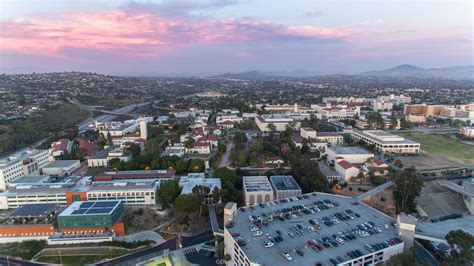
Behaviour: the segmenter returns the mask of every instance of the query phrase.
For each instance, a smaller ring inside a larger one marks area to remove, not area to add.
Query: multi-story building
[[[28,204],[51,203],[56,203],[60,205],[66,205],[67,201],[66,193],[74,190],[74,184],[56,183],[44,183],[42,184],[23,184],[11,185],[8,190],[0,193],[0,209],[4,209],[17,208]]]
[[[264,176],[242,176],[244,199],[245,205],[252,205],[272,201],[274,200],[274,193],[271,185],[268,179],[268,177]]]
[[[152,180],[150,181],[127,181],[104,182],[95,182],[85,188],[85,191],[87,200],[96,200],[100,201],[109,200],[122,200],[124,204],[154,205],[157,203],[156,195],[160,182]]]
[[[383,153],[408,154],[418,154],[420,150],[420,143],[415,142],[382,130],[362,130],[364,131],[353,130],[351,133],[351,137],[357,141],[363,140],[365,142],[370,145],[374,145],[375,149]]]
[[[99,233],[109,231],[116,233],[119,236],[124,235],[125,231],[123,222],[119,221],[123,213],[123,203],[119,200],[105,200],[103,201],[78,201],[74,202],[58,215],[57,220],[58,226],[58,230],[63,233],[72,234],[94,232]]]
[[[279,199],[291,197],[301,195],[302,191],[300,187],[296,181],[293,176],[287,175],[285,176],[270,176],[270,183],[273,189],[275,195],[275,199]]]
[[[351,118],[360,113],[360,105],[356,105],[352,104],[351,105],[345,104],[338,104],[334,105],[330,103],[324,103],[326,104],[321,104],[311,105],[311,109],[312,108],[319,114],[320,114],[323,119],[342,119]]]
[[[116,136],[122,136],[128,133],[131,133],[136,131],[138,127],[142,126],[141,124],[145,123],[145,128],[147,123],[153,122],[153,117],[144,117],[142,118],[128,120],[123,122],[119,122],[115,121],[106,123],[100,123],[96,122],[94,126],[98,130],[100,134],[106,137],[109,135],[113,137]]]
[[[395,221],[390,217],[362,203],[355,205],[352,197],[348,197],[322,193],[312,193],[299,196],[296,200],[283,199],[276,205],[265,206],[263,210],[261,208],[241,207],[241,211],[229,204],[226,208],[224,235],[225,254],[229,254],[230,260],[226,265],[286,265],[296,263],[300,265],[338,265],[347,266],[380,264],[386,261],[392,256],[403,252],[405,243],[394,225]],[[282,232],[283,241],[274,241],[278,236],[278,232]],[[307,233],[301,238],[301,231],[318,232],[318,234],[312,233]],[[325,216],[334,217],[327,221],[320,219]],[[261,230],[256,226],[263,223],[265,227]],[[265,235],[266,231],[272,236],[269,240]],[[298,205],[305,208],[298,211]],[[262,216],[262,210],[266,215]]]
[[[263,114],[265,115],[260,115],[255,118],[255,121],[257,126],[261,132],[266,133],[270,132],[273,130],[277,132],[281,132],[286,130],[294,120],[294,119],[289,116],[290,115],[282,114]]]
[[[409,105],[405,105],[404,110],[405,117],[408,121],[418,123],[425,122],[427,118],[449,118],[463,120],[474,119],[474,104],[462,105],[438,105],[416,104],[411,104]]]
[[[49,154],[48,150],[34,150],[26,149],[4,157],[0,159],[0,190],[5,190],[8,183],[12,182],[21,177],[25,175],[34,175],[39,174],[41,169],[45,166],[50,163],[49,158]]]

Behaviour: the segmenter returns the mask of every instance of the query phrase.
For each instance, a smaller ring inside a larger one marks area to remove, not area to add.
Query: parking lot
[[[314,265],[315,262],[319,262],[323,265],[330,265],[351,260],[358,257],[399,244],[399,240],[394,240],[397,234],[393,219],[363,204],[353,205],[352,198],[320,193],[312,193],[288,200],[241,208],[234,219],[234,226],[227,229],[234,237],[250,260],[259,263],[270,265],[292,263],[303,263],[303,265]],[[374,246],[364,247],[366,243]]]

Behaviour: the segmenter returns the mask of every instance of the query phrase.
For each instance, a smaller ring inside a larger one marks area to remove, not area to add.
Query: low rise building
[[[271,185],[268,179],[268,177],[264,176],[242,176],[243,187],[244,199],[245,205],[251,205],[268,202],[274,200],[274,193]]]
[[[369,145],[374,145],[375,149],[383,153],[406,154],[418,154],[420,150],[420,143],[415,142],[404,138],[405,137],[398,136],[385,131],[379,130],[365,130],[361,131],[357,130],[353,130],[351,133],[352,138],[357,141],[363,141]]]
[[[44,175],[48,175],[52,177],[62,177],[66,176],[71,175],[77,171],[80,167],[81,165],[79,160],[57,160],[43,167],[42,171]]]
[[[264,133],[268,133],[272,131],[281,132],[286,130],[294,120],[289,115],[283,114],[263,114],[265,115],[260,115],[255,118],[255,120],[256,124],[260,131]]]
[[[180,180],[179,185],[182,187],[181,194],[193,194],[193,189],[197,186],[203,186],[208,188],[209,190],[209,194],[205,197],[204,202],[206,204],[211,204],[215,203],[213,197],[213,193],[214,189],[221,189],[221,180],[218,178],[209,178],[195,177],[191,177],[187,176],[189,177],[183,179],[183,176]]]
[[[270,183],[273,189],[275,195],[275,199],[279,199],[291,197],[301,195],[302,191],[300,187],[296,181],[293,176],[287,175],[285,176],[270,176]]]
[[[374,154],[369,152],[366,150],[362,148],[354,146],[342,147],[328,147],[326,151],[328,161],[330,162],[334,162],[334,164],[337,160],[342,158],[347,161],[351,163],[357,163],[361,164],[365,162],[370,158],[374,158]]]
[[[112,145],[99,152],[87,160],[88,163],[88,167],[107,167],[109,163],[110,160],[114,159],[118,159],[122,161],[129,162],[127,161],[131,160],[131,155],[126,153],[123,148],[118,147],[120,146],[114,145]]]

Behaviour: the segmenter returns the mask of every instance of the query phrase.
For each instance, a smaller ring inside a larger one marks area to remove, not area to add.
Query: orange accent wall
[[[70,229],[66,228],[66,229],[59,230],[63,233],[71,234],[85,232],[103,232],[107,230],[105,229],[107,228],[92,228]],[[125,235],[124,223],[122,222],[118,222],[115,224],[110,228],[107,231],[112,231],[116,233],[116,236],[121,236]]]
[[[81,201],[85,201],[87,200],[87,196],[86,192],[79,192],[75,191],[77,192],[66,192],[66,204],[69,206],[73,201],[73,195],[79,195]]]
[[[16,236],[31,236],[50,235],[54,234],[56,231],[53,224],[39,224],[37,225],[18,225],[4,226],[0,226],[0,235],[1,237]]]

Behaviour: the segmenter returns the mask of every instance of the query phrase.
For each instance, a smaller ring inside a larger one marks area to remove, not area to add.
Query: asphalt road
[[[17,266],[23,265],[27,266],[32,265],[46,265],[44,264],[31,262],[18,259],[11,257],[0,257],[0,265],[4,266],[12,266],[19,265]]]
[[[229,140],[226,146],[226,150],[220,162],[219,167],[229,167],[230,165],[230,155],[232,150],[234,146],[234,144],[232,140]]]
[[[166,249],[175,250],[177,249],[177,238],[173,238],[159,245],[128,254],[106,262],[95,264],[98,265],[111,265],[109,266],[115,265],[139,258],[140,257],[149,255]],[[198,235],[190,237],[182,237],[182,247],[184,248],[196,245],[197,244],[206,242],[214,239],[213,231],[208,231]]]

